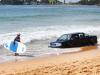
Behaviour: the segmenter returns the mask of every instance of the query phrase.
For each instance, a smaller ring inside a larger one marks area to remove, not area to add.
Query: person
[[[20,39],[20,33],[18,33],[14,40],[14,45],[17,40],[17,42],[21,42]],[[15,56],[19,55],[19,53],[15,53]]]

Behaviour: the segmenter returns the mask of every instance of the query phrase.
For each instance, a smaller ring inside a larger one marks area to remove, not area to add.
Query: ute
[[[50,47],[55,48],[65,48],[76,47],[87,46],[92,45],[96,45],[97,43],[97,36],[93,35],[89,35],[82,32],[78,33],[65,34],[58,38],[55,42],[51,42],[50,45]]]

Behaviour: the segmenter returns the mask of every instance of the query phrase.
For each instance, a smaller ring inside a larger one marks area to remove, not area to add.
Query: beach
[[[76,52],[66,53],[58,55],[52,55],[44,57],[40,57],[29,60],[19,61],[11,61],[3,63],[0,64],[0,75],[99,75],[100,73],[100,48],[95,46],[91,46],[87,47],[83,47],[82,46],[81,51]]]
[[[0,75],[99,75],[100,71],[99,66],[100,68],[100,46],[99,48],[100,40],[100,8],[97,6],[90,6],[86,5],[82,6],[83,5],[76,6],[56,5],[17,5],[1,5],[0,8],[0,57]],[[66,34],[75,33],[79,33],[77,32],[81,32],[91,35],[96,35],[97,37],[98,42],[98,46],[92,46],[73,48],[63,48],[65,49],[57,48],[50,48],[50,44],[51,42],[55,42],[61,35]],[[25,44],[26,48],[26,52],[24,53],[19,53],[19,56],[14,56],[14,53],[4,48],[4,44],[10,41],[13,41],[16,36],[19,32],[20,33],[21,41],[21,43]]]

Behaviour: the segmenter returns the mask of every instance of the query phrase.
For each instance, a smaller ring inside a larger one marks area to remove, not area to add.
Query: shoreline
[[[97,72],[99,73],[98,69],[100,69],[100,68],[99,64],[100,65],[99,61],[100,63],[100,58],[99,51],[100,53],[100,48],[93,47],[91,46],[92,47],[87,47],[81,48],[85,51],[82,51],[74,53],[66,53],[59,55],[53,55],[45,57],[35,58],[31,60],[17,61],[11,61],[0,64],[0,75],[69,75],[67,74],[72,75],[72,74],[76,75],[81,75],[85,74],[86,75],[86,74],[91,75],[95,75],[93,74]]]
[[[7,54],[9,55],[1,55],[0,58],[0,64],[8,62],[17,61],[26,61],[34,59],[44,58],[54,56],[54,57],[57,56],[65,54],[69,54],[78,53],[83,51],[88,50],[91,49],[89,50],[94,49],[97,47],[93,46],[90,46],[89,49],[87,48],[89,47],[83,47],[69,48],[63,48],[65,49],[61,48],[62,49],[59,48],[51,49],[56,52],[48,54],[45,54],[34,56],[34,54],[32,55],[33,54],[28,55],[30,54],[21,54],[17,56],[14,55],[14,54],[4,49],[2,50],[4,50],[9,53]],[[59,50],[62,50],[62,52],[59,52]],[[64,50],[66,51],[63,51]]]

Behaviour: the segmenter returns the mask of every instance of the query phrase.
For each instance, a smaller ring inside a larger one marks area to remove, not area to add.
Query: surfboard
[[[9,41],[4,44],[4,48],[5,48],[11,52],[16,53],[22,53],[26,52],[26,46],[22,43],[15,41],[15,44],[14,41]]]

